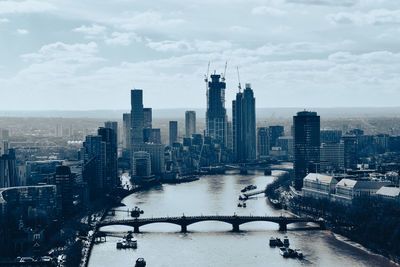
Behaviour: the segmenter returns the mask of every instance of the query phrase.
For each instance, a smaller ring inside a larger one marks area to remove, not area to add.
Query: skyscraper
[[[117,145],[117,151],[118,149],[118,122],[116,121],[107,121],[104,123],[104,127],[107,128],[109,128],[113,130],[115,135],[115,142]]]
[[[176,121],[170,121],[169,124],[169,145],[172,146],[173,144],[173,143],[177,142],[178,136],[178,122]]]
[[[260,127],[258,128],[257,129],[257,152],[258,158],[264,157],[268,155],[269,153],[270,146],[269,143],[269,131],[267,127]]]
[[[60,202],[61,206],[62,213],[65,217],[66,216],[71,214],[73,210],[73,176],[71,172],[70,167],[66,166],[57,166],[56,168],[55,179],[57,191],[57,196]]]
[[[220,75],[213,74],[209,77],[211,77],[211,81],[209,81],[208,77],[206,78],[207,86],[207,100],[206,123],[206,134],[213,139],[218,143],[225,147],[226,143],[226,123],[227,119],[225,105],[225,89],[226,87],[225,78]]]
[[[277,125],[275,126],[269,126],[270,142],[270,148],[279,146],[278,143],[278,141],[279,137],[284,136],[284,126],[281,126]]]
[[[143,143],[143,135],[144,121],[143,100],[143,91],[138,89],[133,89],[135,90],[131,90],[131,145]]]
[[[299,190],[303,187],[303,178],[309,173],[318,171],[317,170],[320,159],[320,117],[314,112],[303,111],[297,113],[297,115],[293,117],[294,133],[294,163],[295,185],[296,189]]]
[[[357,153],[358,141],[356,135],[343,135],[342,138],[344,145],[344,168],[347,169],[356,169],[357,167],[357,158],[358,160]]]
[[[105,145],[105,157],[104,174],[104,178],[103,182],[106,190],[112,190],[117,186],[118,182],[118,157],[117,150],[116,135],[113,129],[100,127],[98,130],[98,135],[101,136],[103,144]]]
[[[143,108],[144,122],[143,127],[146,128],[152,128],[152,108]]]
[[[197,133],[196,132],[196,112],[194,111],[186,111],[185,114],[185,135],[187,138],[191,138],[193,134]]]
[[[240,162],[243,161],[247,161],[256,159],[256,129],[255,106],[255,100],[253,91],[250,84],[246,84],[246,87],[243,93],[237,93],[236,98],[232,103],[233,121],[233,125],[234,153],[236,161]]]
[[[151,160],[150,155],[148,152],[142,151],[138,151],[133,153],[133,176],[144,177],[149,177],[151,174]]]
[[[105,156],[105,146],[103,142],[101,136],[86,136],[86,139],[83,145],[84,158],[82,176],[83,174],[83,180],[88,183],[89,187],[89,192],[91,199],[96,195],[101,193],[103,189],[104,172]]]
[[[124,149],[129,151],[130,149],[130,141],[131,137],[130,132],[131,126],[131,118],[130,113],[124,113],[123,116],[123,147]]]

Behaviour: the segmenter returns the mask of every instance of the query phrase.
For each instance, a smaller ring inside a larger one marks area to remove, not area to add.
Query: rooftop
[[[383,186],[376,192],[376,194],[382,196],[399,197],[400,195],[400,189],[399,187],[395,187]]]
[[[335,178],[331,176],[326,175],[317,173],[309,173],[304,179],[304,180],[317,182],[324,183],[330,183],[334,182],[335,183],[337,182]]]

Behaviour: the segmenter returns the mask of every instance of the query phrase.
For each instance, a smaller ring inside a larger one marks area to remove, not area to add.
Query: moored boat
[[[283,241],[283,245],[286,247],[289,247],[290,245],[289,238],[286,236],[285,236]]]
[[[135,267],[145,267],[146,265],[146,260],[145,262],[144,258],[139,258],[136,260]]]

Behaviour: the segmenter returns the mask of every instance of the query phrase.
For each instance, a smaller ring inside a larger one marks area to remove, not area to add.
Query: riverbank
[[[288,180],[278,178],[274,182],[270,184],[267,194],[268,198],[271,194],[274,198],[278,198],[283,207],[284,207],[292,213],[298,216],[310,216],[316,219],[323,217],[326,221],[326,227],[336,239],[370,254],[381,257],[393,263],[394,265],[399,266],[400,258],[391,252],[381,248],[377,249],[377,245],[372,246],[369,242],[360,242],[352,238],[356,235],[355,229],[355,225],[349,224],[349,220],[345,218],[341,218],[341,220],[332,221],[332,211],[320,210],[317,207],[310,204],[306,207],[298,204],[302,202],[298,200],[299,196],[294,196],[288,185]],[[322,206],[321,201],[317,202]],[[326,216],[327,213],[331,216]]]

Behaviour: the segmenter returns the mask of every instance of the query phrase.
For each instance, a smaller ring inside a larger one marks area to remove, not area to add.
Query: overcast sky
[[[8,1],[0,0],[0,110],[85,109],[129,109],[129,89],[143,88],[145,106],[156,108],[193,107],[206,107],[204,75],[207,70],[207,63],[211,60],[211,71],[224,72],[224,62],[228,60],[227,77],[226,105],[230,107],[238,84],[236,66],[240,67],[241,83],[251,83],[255,93],[257,107],[283,107],[400,106],[400,0],[394,0],[210,0],[164,0],[154,1],[117,0],[111,1],[85,0],[40,0]]]

